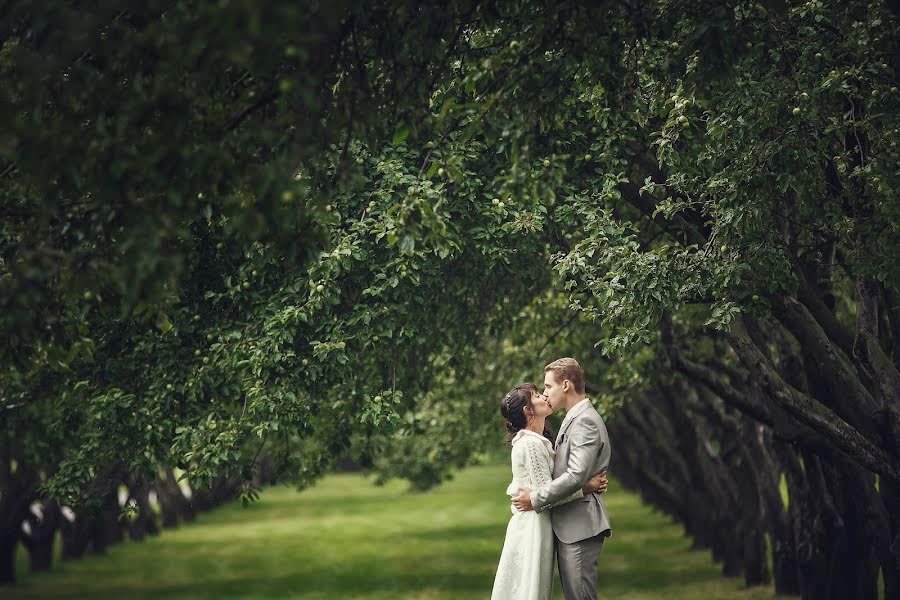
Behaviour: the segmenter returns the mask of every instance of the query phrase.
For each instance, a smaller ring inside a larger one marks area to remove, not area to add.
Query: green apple
[[[801,109],[799,107],[795,107],[794,109],[793,107],[792,114],[794,115],[798,115],[801,113]]]
[[[546,159],[544,159],[543,162],[543,166],[545,167],[549,167],[551,163],[550,164],[550,160]]]
[[[324,292],[325,288],[326,287],[322,284],[318,284],[315,289],[316,289],[316,291],[320,293]]]

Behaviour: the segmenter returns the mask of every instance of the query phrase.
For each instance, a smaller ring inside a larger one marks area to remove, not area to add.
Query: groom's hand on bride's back
[[[531,499],[531,491],[529,487],[518,486],[518,494],[512,497],[512,503],[516,508],[517,510],[521,512],[533,510]]]
[[[601,493],[601,494],[606,492],[608,488],[608,483],[606,471],[601,471],[601,472],[593,476],[585,485],[582,489],[583,493],[586,495],[593,492]]]

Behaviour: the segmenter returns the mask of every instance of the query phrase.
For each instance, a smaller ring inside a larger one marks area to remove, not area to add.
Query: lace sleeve
[[[550,462],[550,455],[546,448],[541,442],[537,441],[528,440],[525,446],[524,459],[525,466],[532,484],[532,491],[535,490],[548,483],[552,480],[552,466]],[[583,498],[584,494],[582,489],[578,489],[570,495],[555,502],[541,508],[541,511],[568,503]]]
[[[525,441],[524,456],[524,461],[525,467],[532,485],[532,489],[536,489],[550,482],[552,478],[551,467],[549,460],[549,453],[543,443],[535,439],[529,439]]]

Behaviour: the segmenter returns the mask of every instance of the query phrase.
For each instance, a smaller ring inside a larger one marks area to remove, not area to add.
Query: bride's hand
[[[593,492],[603,493],[607,491],[608,486],[608,482],[605,470],[593,476],[585,485],[582,489],[585,496]]]

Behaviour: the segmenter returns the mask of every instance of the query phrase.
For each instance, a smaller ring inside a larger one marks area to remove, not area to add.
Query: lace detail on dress
[[[531,484],[530,488],[535,489],[551,481],[552,466],[549,460],[549,453],[546,447],[541,441],[529,437],[522,440],[521,444],[524,444],[524,461],[527,473]]]
[[[531,482],[532,491],[552,481],[552,464],[550,455],[545,445],[539,440],[531,438],[522,441],[525,446],[525,463]],[[550,504],[542,508],[541,511],[584,498],[583,489],[579,489],[568,496]]]

